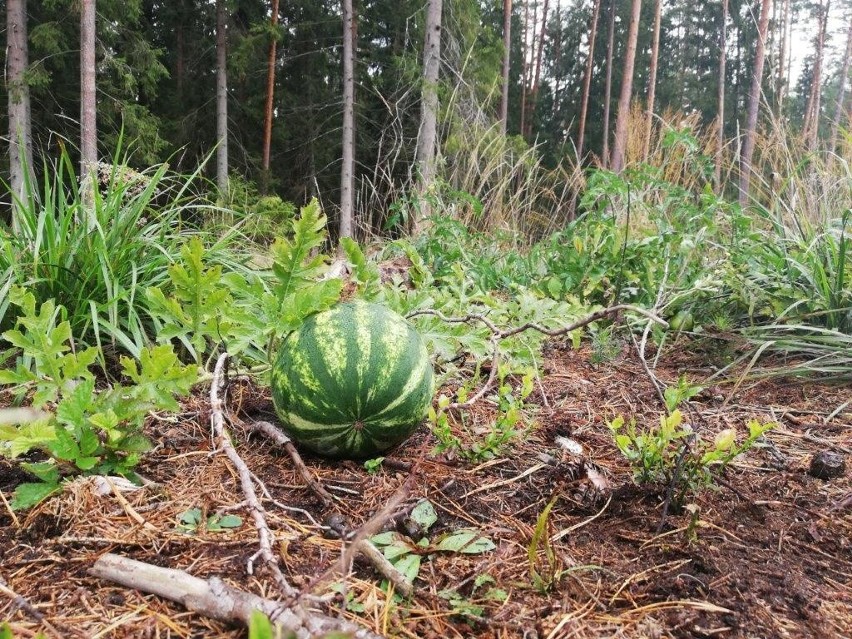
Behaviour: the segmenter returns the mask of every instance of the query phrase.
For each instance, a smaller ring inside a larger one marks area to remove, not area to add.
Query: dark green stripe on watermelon
[[[431,364],[421,338],[402,317],[382,306],[356,301],[341,304],[307,319],[302,327],[284,340],[272,373],[273,400],[285,429],[294,440],[322,455],[341,457],[371,457],[407,438],[422,420],[431,404],[434,386]]]

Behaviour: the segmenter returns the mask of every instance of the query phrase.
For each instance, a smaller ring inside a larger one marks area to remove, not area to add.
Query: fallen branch
[[[314,477],[307,468],[292,441],[281,429],[266,421],[245,422],[235,417],[231,418],[240,423],[249,430],[260,433],[267,437],[287,451],[300,475],[308,487],[327,509],[333,506],[336,499],[329,493],[322,486]]]
[[[564,335],[606,317],[629,311],[642,315],[652,321],[668,328],[668,323],[653,313],[636,306],[621,304],[596,311],[569,325],[556,329],[549,329],[535,322],[529,322],[517,327],[501,329],[491,320],[483,314],[474,313],[461,317],[447,317],[440,311],[432,309],[422,309],[408,314],[407,318],[411,318],[424,315],[430,315],[448,323],[469,323],[475,321],[483,323],[491,333],[490,341],[492,354],[491,367],[488,378],[481,388],[466,401],[452,403],[446,408],[453,409],[469,408],[487,394],[493,387],[497,379],[500,352],[499,345],[502,340],[528,330],[533,330],[551,337],[556,337]]]
[[[217,577],[202,579],[180,570],[165,568],[108,553],[99,558],[89,570],[91,575],[114,582],[123,586],[159,596],[181,604],[191,611],[213,618],[225,621],[238,621],[248,626],[253,610],[259,610],[265,614],[285,632],[293,633],[299,639],[308,639],[331,632],[345,632],[358,639],[382,639],[379,635],[345,620],[330,617],[314,611],[307,611],[299,603],[287,604],[263,598],[230,586]]]
[[[224,425],[224,402],[219,396],[219,388],[225,384],[223,380],[229,355],[226,351],[220,355],[215,366],[210,392],[211,412],[211,425],[220,445],[237,471],[240,479],[242,491],[258,532],[260,547],[258,553],[249,560],[248,571],[252,575],[252,561],[257,555],[264,560],[284,596],[292,600],[297,596],[297,592],[288,582],[281,571],[276,554],[273,551],[274,536],[267,523],[264,510],[257,496],[252,479],[251,472],[234,447]]]

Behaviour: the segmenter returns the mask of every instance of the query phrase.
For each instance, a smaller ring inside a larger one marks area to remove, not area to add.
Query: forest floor
[[[337,499],[336,509],[354,529],[374,515],[406,479],[408,465],[419,465],[420,475],[410,499],[429,498],[439,517],[429,536],[469,527],[490,538],[497,548],[481,554],[437,553],[424,558],[411,600],[392,597],[370,565],[357,561],[346,582],[348,611],[339,600],[330,607],[383,635],[405,637],[535,637],[539,639],[617,637],[852,637],[852,472],[828,481],[808,475],[811,456],[826,449],[851,458],[852,407],[826,421],[826,417],[850,398],[850,387],[776,379],[710,387],[691,400],[688,415],[695,429],[711,437],[723,428],[736,427],[742,438],[749,419],[774,420],[780,425],[765,436],[770,444],[754,448],[727,468],[722,487],[702,492],[692,501],[698,510],[663,513],[661,494],[634,486],[629,467],[616,448],[605,422],[621,414],[642,424],[656,424],[663,409],[651,382],[631,347],[604,363],[593,364],[590,351],[549,345],[540,385],[528,399],[536,425],[500,457],[477,465],[429,455],[437,442],[425,427],[391,454],[379,472],[370,475],[360,463],[327,461],[305,454],[307,466]],[[183,414],[150,421],[149,434],[158,446],[138,470],[153,484],[129,493],[97,495],[91,480],[75,480],[62,494],[27,512],[13,515],[0,503],[0,578],[0,620],[9,620],[16,637],[32,637],[40,630],[50,637],[245,637],[245,630],[188,612],[179,605],[88,576],[87,569],[106,551],[203,577],[218,576],[238,588],[275,598],[275,586],[261,565],[249,576],[245,565],[257,549],[257,533],[245,509],[237,475],[223,452],[212,451],[209,400],[200,394],[185,404]],[[263,499],[286,574],[294,586],[302,588],[339,558],[342,544],[321,528],[329,515],[299,477],[287,455],[259,436],[234,430],[236,448],[275,500]],[[565,455],[554,442],[559,434],[579,442],[610,483],[610,491],[593,491],[584,479],[572,480]],[[176,528],[181,514],[196,507],[207,513],[225,510],[243,516],[243,526],[218,532],[180,533]],[[711,372],[704,357],[680,348],[657,368],[658,378],[674,384],[681,373],[699,383]],[[245,383],[233,382],[227,408],[247,419],[271,419],[271,400]],[[7,462],[0,461],[0,490],[8,501],[15,486],[27,478]],[[533,588],[528,550],[535,536],[540,541],[535,566],[543,580]],[[547,522],[550,544],[536,529],[537,520],[554,495],[558,495]],[[490,407],[485,403],[466,418],[471,428],[488,423]],[[13,593],[30,603],[30,611],[21,608]]]

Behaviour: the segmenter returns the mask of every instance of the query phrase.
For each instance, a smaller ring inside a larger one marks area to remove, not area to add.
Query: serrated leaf
[[[25,483],[19,485],[15,490],[13,494],[13,499],[10,505],[13,510],[21,510],[29,508],[40,503],[50,496],[60,491],[62,487],[56,483]]]
[[[293,221],[293,241],[277,239],[273,244],[270,250],[273,261],[272,270],[277,279],[275,290],[280,299],[284,299],[305,284],[314,280],[319,276],[326,259],[322,254],[311,257],[312,250],[322,245],[325,240],[326,217],[321,213],[317,200],[313,198],[309,204],[301,208],[300,216]]]
[[[437,514],[430,501],[424,499],[419,502],[418,503],[411,512],[410,517],[426,532],[438,519]]]
[[[56,417],[60,423],[77,428],[82,426],[86,421],[86,414],[92,410],[92,403],[94,399],[94,379],[88,379],[78,384],[70,394],[66,394],[57,406]]]
[[[57,424],[54,430],[56,439],[48,444],[51,454],[58,459],[72,461],[81,456],[79,446],[73,436],[64,426]]]
[[[446,536],[439,540],[434,546],[436,550],[452,552],[457,552],[465,554],[480,554],[492,550],[496,547],[492,541],[486,537],[481,536],[475,531],[457,531]]]

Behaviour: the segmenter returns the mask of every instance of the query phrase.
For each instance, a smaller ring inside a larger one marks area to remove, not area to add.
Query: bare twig
[[[259,421],[245,422],[232,415],[234,420],[252,431],[261,433],[287,451],[300,475],[308,487],[327,509],[334,505],[335,499],[314,477],[309,471],[291,440],[283,431],[267,421]]]
[[[42,624],[50,631],[52,635],[61,639],[66,635],[47,621],[44,615],[37,609],[25,598],[10,588],[4,578],[0,576],[0,592],[10,598],[14,607],[20,609],[28,615],[34,620]],[[75,635],[80,636],[79,632],[73,631]]]
[[[292,599],[296,597],[297,593],[284,576],[279,566],[277,557],[273,550],[274,536],[267,523],[264,510],[257,496],[251,477],[251,472],[234,447],[224,425],[224,402],[219,396],[219,389],[223,382],[229,356],[227,352],[220,354],[216,364],[210,391],[211,413],[211,426],[222,448],[238,472],[243,493],[258,532],[260,548],[258,554],[269,568],[275,580],[285,597]]]
[[[182,604],[189,610],[213,618],[229,621],[238,621],[248,625],[253,610],[259,610],[265,614],[286,632],[295,634],[298,639],[307,639],[334,631],[347,633],[358,639],[380,639],[380,636],[350,622],[324,615],[314,611],[307,611],[298,603],[288,604],[260,597],[225,584],[221,579],[214,577],[206,580],[195,577],[183,571],[156,566],[108,553],[99,558],[88,572],[94,576],[109,580],[124,586],[160,596]]]

